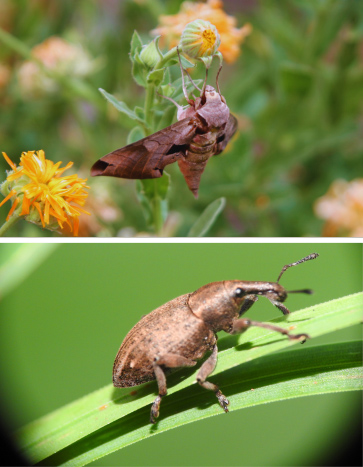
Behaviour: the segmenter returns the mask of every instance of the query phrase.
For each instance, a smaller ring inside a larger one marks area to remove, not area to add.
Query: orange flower
[[[6,180],[1,186],[1,192],[7,197],[0,203],[0,207],[8,200],[13,198],[13,203],[6,220],[11,217],[19,205],[17,216],[24,216],[26,220],[39,224],[51,230],[56,230],[58,226],[62,229],[64,223],[68,224],[69,228],[73,230],[74,236],[78,236],[79,217],[81,213],[90,214],[82,209],[88,194],[84,189],[89,187],[84,183],[88,180],[79,179],[77,175],[61,177],[62,173],[73,165],[71,161],[63,168],[59,168],[61,162],[54,163],[46,158],[43,150],[23,152],[18,167],[13,163],[7,155],[3,152],[4,157],[11,167]]]
[[[44,65],[45,68],[56,73],[60,76],[67,78],[72,77],[83,77],[89,75],[95,67],[89,55],[81,46],[70,43],[59,37],[51,36],[41,43],[33,47],[31,55]],[[18,71],[19,85],[24,94],[29,97],[36,97],[44,95],[46,93],[55,93],[59,91],[59,83],[55,80],[45,74],[37,62],[29,60],[22,63]]]
[[[335,236],[337,235],[355,237],[363,237],[363,179],[356,179],[349,182],[342,180],[337,180],[332,183],[327,193],[316,201],[314,207],[315,214],[320,218],[326,220],[322,235],[325,236]]]
[[[216,27],[220,35],[221,43],[219,50],[227,63],[232,63],[236,61],[240,53],[240,46],[243,41],[252,31],[252,26],[247,24],[241,28],[236,28],[236,19],[232,16],[227,15],[223,10],[223,2],[220,0],[209,0],[205,3],[197,2],[183,2],[181,6],[180,12],[174,15],[161,15],[159,19],[160,25],[151,33],[155,35],[161,35],[162,39],[166,40],[170,49],[178,44],[183,30],[187,24],[197,19],[207,20]]]

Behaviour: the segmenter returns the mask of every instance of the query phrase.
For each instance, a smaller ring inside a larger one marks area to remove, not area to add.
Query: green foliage
[[[205,236],[214,223],[217,217],[223,210],[225,206],[225,198],[219,198],[208,205],[201,215],[192,227],[188,234],[188,237],[200,237]]]
[[[155,427],[150,427],[149,420],[150,405],[155,396],[150,389],[150,383],[133,390],[127,389],[115,390],[109,385],[26,426],[17,433],[17,440],[24,454],[33,464],[42,461],[42,465],[85,465],[109,453],[152,435],[207,417],[223,414],[213,395],[199,390],[195,385],[195,375],[193,371],[181,383],[172,385],[162,405],[160,419]],[[285,338],[265,329],[250,329],[246,335],[227,337],[221,340],[218,364],[210,379],[215,381],[218,373],[218,383],[230,400],[230,411],[268,402],[297,397],[343,391],[362,390],[362,350],[360,342],[354,342],[312,347],[307,350],[289,351],[272,356],[271,352],[297,345]],[[358,293],[292,313],[288,318],[288,322],[283,323],[281,318],[272,321],[286,327],[293,326],[296,333],[305,332],[313,338],[361,322],[361,306],[363,294]],[[169,379],[172,384],[179,379],[177,374]],[[171,396],[183,389],[182,393],[172,398]],[[264,356],[254,364],[254,360]]]
[[[0,353],[5,356],[1,365],[2,401],[5,408],[4,419],[10,433],[18,428],[22,445],[31,456],[44,456],[44,463],[85,462],[124,446],[129,447],[97,461],[97,465],[188,465],[192,455],[195,465],[233,465],[237,455],[241,465],[325,465],[318,460],[329,452],[329,460],[341,444],[353,438],[361,423],[361,394],[356,389],[361,387],[361,358],[356,340],[362,341],[361,319],[362,314],[362,246],[357,243],[256,243],[250,244],[205,242],[201,243],[120,243],[107,242],[95,244],[66,243],[54,248],[47,244],[0,244],[0,293],[2,300],[0,338]],[[156,394],[156,383],[129,389],[112,388],[110,384],[113,359],[124,336],[143,315],[165,302],[215,280],[237,279],[254,280],[275,280],[283,264],[299,259],[314,251],[320,254],[318,259],[293,268],[284,274],[281,282],[289,291],[307,287],[314,289],[314,295],[295,294],[288,297],[287,306],[293,313],[285,318],[265,299],[261,298],[248,313],[248,317],[262,321],[274,320],[280,326],[308,333],[313,337],[303,345],[288,341],[284,336],[253,327],[241,336],[230,336],[223,332],[219,333],[219,361],[210,379],[219,385],[231,400],[231,413],[226,415],[219,406],[214,395],[195,384],[196,368],[186,369],[168,377],[168,396],[163,400],[159,422],[153,429],[148,422],[150,406]],[[208,445],[208,452],[197,450],[202,443]],[[129,444],[142,438],[142,444]],[[317,397],[299,396],[325,394]]]

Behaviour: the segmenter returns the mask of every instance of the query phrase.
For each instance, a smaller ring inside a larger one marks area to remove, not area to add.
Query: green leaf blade
[[[188,234],[188,237],[201,237],[205,235],[209,230],[215,222],[218,216],[223,210],[225,206],[226,202],[225,198],[223,197],[215,200],[207,206],[201,215],[194,224],[191,228]]]
[[[34,464],[44,460],[50,464],[53,458],[61,461],[57,454],[70,456],[70,452],[75,465],[84,465],[76,463],[76,458],[83,459],[79,462],[88,462],[115,450],[111,441],[114,431],[126,426],[129,431],[125,434],[127,439],[118,439],[118,448],[136,441],[140,433],[144,436],[153,434],[152,428],[149,424],[149,409],[155,397],[156,382],[134,388],[116,389],[109,385],[22,428],[17,434],[19,445],[23,450],[24,455]],[[288,348],[293,345],[299,348],[299,352],[291,351],[285,353],[300,353],[304,348],[300,345],[266,329],[252,328],[245,335],[231,336],[220,339],[218,364],[210,379],[212,382],[218,374],[218,384],[226,391],[228,383],[229,371],[236,379],[235,371],[244,373],[243,385],[248,380],[245,365],[251,365],[255,362],[260,362],[272,352]],[[286,318],[279,318],[272,321],[290,329],[293,325],[295,333],[306,332],[313,338],[330,332],[360,323],[362,319],[363,293],[357,293],[295,312]],[[162,417],[158,423],[156,432],[207,416],[219,414],[221,410],[213,394],[209,394],[197,385],[195,379],[195,369],[190,369],[186,378],[181,381],[177,373],[168,378],[168,396],[163,400]],[[310,354],[316,369],[316,361],[320,366],[320,374],[331,369],[335,371],[361,365],[361,360],[353,351],[337,354],[327,362],[323,354]],[[361,388],[361,370],[357,371],[351,381],[344,379],[344,389],[341,384],[336,390],[352,390]],[[198,409],[198,402],[193,402],[193,397],[198,393],[203,400],[210,400],[210,406],[204,407],[205,403],[201,402],[203,410]],[[269,375],[273,384],[272,375],[280,373],[270,364],[265,373],[260,369],[257,373]],[[170,418],[168,414],[168,407],[175,398],[177,402],[174,415]],[[142,411],[142,424],[135,431],[132,427]],[[256,375],[253,383],[251,375],[250,388],[256,389],[258,381]],[[231,409],[242,408],[231,399]],[[91,457],[83,458],[86,445]],[[190,399],[190,408],[185,407],[182,401]],[[315,385],[309,391],[313,394],[320,387]],[[98,435],[107,442],[99,444],[97,440]],[[303,365],[295,365],[294,369],[300,371]],[[283,353],[278,353],[278,361],[282,361]],[[345,363],[338,367],[336,362],[341,362],[341,357]],[[239,391],[244,392],[247,388],[242,385]],[[288,398],[287,392],[283,398]]]
[[[328,393],[361,390],[363,386],[362,356],[361,342],[348,342],[346,343],[324,345],[296,351],[292,351],[267,356],[227,372],[223,381],[223,391],[230,400],[230,411],[282,400]],[[215,415],[226,416],[212,395],[196,385],[191,387],[165,399],[163,406],[163,417],[155,427],[148,424],[149,406],[127,416],[123,421],[118,421],[88,437],[87,441],[81,441],[75,445],[47,459],[44,465],[66,465],[81,466],[135,442],[176,427]],[[91,451],[85,449],[93,445]],[[320,357],[317,365],[316,355]],[[323,370],[329,366],[328,372]]]

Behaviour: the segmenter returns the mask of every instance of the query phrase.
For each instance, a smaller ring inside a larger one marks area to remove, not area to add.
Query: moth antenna
[[[319,256],[317,253],[313,253],[296,262],[286,265],[282,268],[281,272],[277,280],[277,284],[278,283],[281,277],[286,270],[291,267],[316,258]]]
[[[178,47],[177,46],[177,51],[180,67],[181,70],[182,84],[183,93],[187,101],[191,106],[192,104],[192,102],[187,93],[184,77],[184,69],[182,66],[181,59]]]

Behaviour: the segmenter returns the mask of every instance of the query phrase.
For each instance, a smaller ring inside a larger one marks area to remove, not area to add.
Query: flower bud
[[[143,47],[140,53],[140,58],[143,63],[148,67],[151,69],[158,63],[161,57],[158,49],[157,42],[159,38],[156,38],[156,39],[152,41],[148,44],[144,46]]]
[[[215,26],[208,21],[199,19],[187,24],[184,29],[181,38],[180,45],[183,52],[190,57],[196,59],[200,59],[209,57],[213,57],[220,45],[220,36]]]

